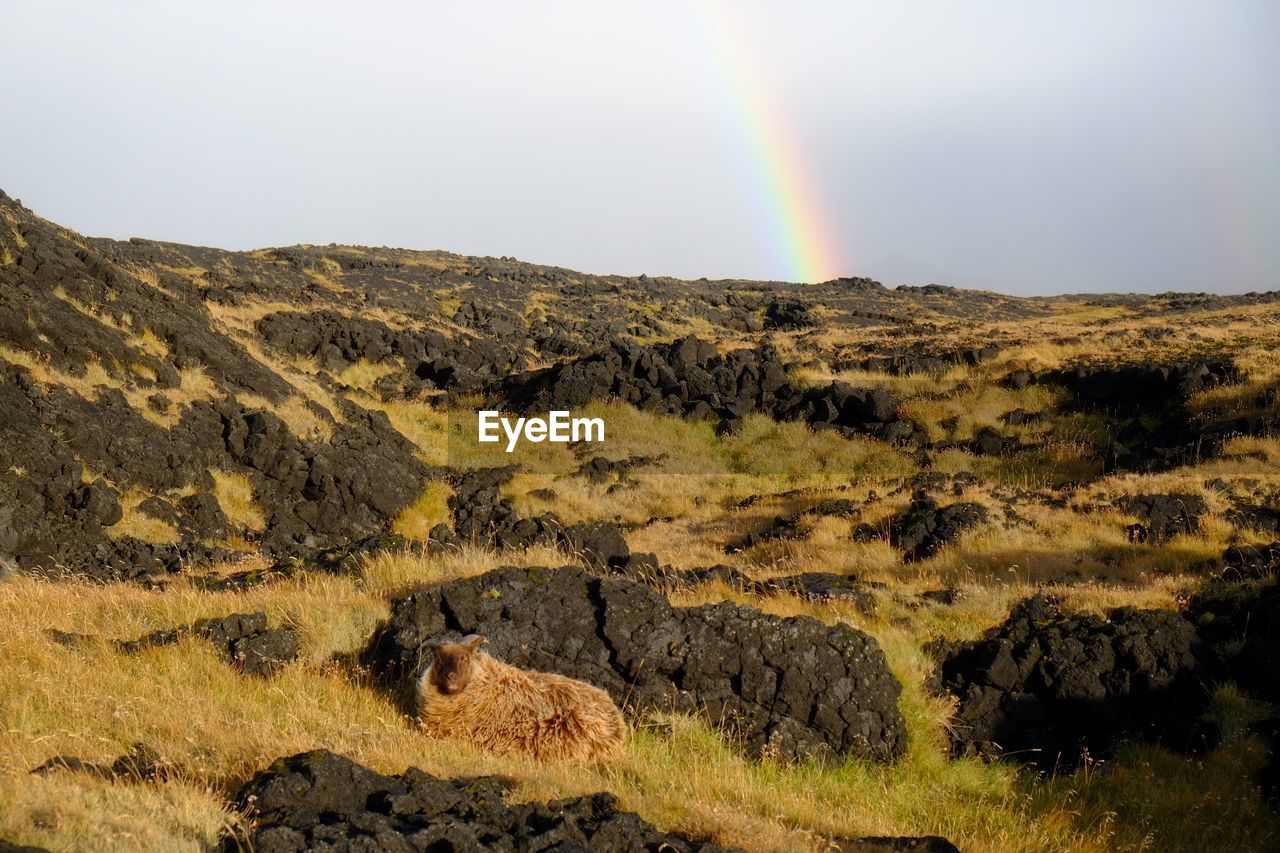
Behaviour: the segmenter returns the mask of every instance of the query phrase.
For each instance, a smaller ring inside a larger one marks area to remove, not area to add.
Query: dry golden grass
[[[215,484],[213,493],[223,513],[231,524],[255,533],[260,532],[265,528],[265,514],[257,503],[253,484],[245,474],[225,471],[217,468],[209,470]]]
[[[338,381],[353,388],[361,390],[370,390],[381,379],[389,374],[404,371],[404,365],[394,360],[389,360],[376,364],[363,359],[346,368],[333,377]]]
[[[120,498],[120,503],[123,514],[119,522],[106,529],[107,534],[112,538],[130,537],[153,544],[176,544],[182,537],[173,525],[150,516],[138,509],[139,504],[153,495],[135,488],[125,491]]]
[[[402,511],[392,524],[392,531],[410,540],[420,542],[427,542],[432,528],[441,523],[450,524],[453,518],[446,504],[451,491],[447,484],[440,481],[432,481],[427,483],[422,495]]]
[[[181,581],[164,591],[19,579],[0,587],[0,614],[7,627],[0,639],[0,837],[61,850],[204,849],[237,817],[224,809],[228,793],[275,757],[324,746],[388,773],[413,765],[444,776],[501,773],[516,779],[515,801],[611,790],[630,808],[659,824],[759,850],[821,849],[821,836],[941,833],[967,850],[1030,850],[1193,849],[1207,838],[1203,816],[1222,797],[1231,797],[1233,821],[1214,825],[1222,850],[1275,839],[1275,817],[1227,771],[1242,753],[1212,753],[1201,762],[1144,749],[1119,770],[1143,785],[1141,799],[1117,789],[1112,776],[1075,775],[1038,785],[1012,767],[948,759],[943,744],[948,705],[921,688],[930,663],[919,649],[920,637],[935,633],[970,636],[998,620],[1007,603],[1026,589],[1011,587],[994,594],[976,586],[956,608],[926,607],[904,623],[892,598],[874,620],[786,596],[750,600],[773,613],[853,620],[879,638],[900,681],[910,734],[908,754],[896,764],[791,765],[743,758],[697,720],[660,717],[630,733],[622,758],[602,767],[562,768],[478,752],[462,743],[427,739],[390,698],[336,660],[358,651],[387,611],[387,598],[414,584],[476,574],[501,563],[554,564],[566,556],[545,550],[503,555],[469,548],[446,558],[376,556],[359,576],[310,576],[236,593],[203,593]],[[107,643],[209,616],[258,609],[301,630],[304,656],[269,681],[238,676],[212,649],[195,640],[124,656]],[[109,783],[62,771],[34,780],[26,771],[57,753],[110,760],[137,741],[148,742],[177,767],[180,781],[160,784]],[[56,643],[45,632],[52,628],[101,637],[70,648]],[[683,593],[677,603],[694,604],[737,593],[711,588]],[[1140,814],[1113,814],[1117,796],[1142,806]],[[1212,794],[1198,785],[1208,773],[1216,781]],[[1258,752],[1246,744],[1245,761],[1259,763]],[[1121,598],[1096,590],[1098,605]]]
[[[64,850],[209,849],[239,816],[226,812],[226,798],[248,775],[281,755],[324,746],[389,773],[414,765],[445,776],[500,772],[517,779],[516,800],[608,791],[657,824],[760,850],[822,849],[822,836],[939,833],[971,851],[1274,849],[1280,826],[1250,784],[1266,753],[1247,733],[1258,708],[1229,685],[1216,687],[1213,714],[1228,734],[1223,747],[1197,759],[1136,747],[1106,767],[1038,781],[1012,767],[949,758],[945,744],[949,704],[923,689],[931,664],[921,646],[933,637],[971,638],[1003,620],[1014,601],[1045,588],[1072,609],[1099,612],[1119,605],[1172,608],[1199,582],[1203,564],[1232,543],[1265,541],[1262,533],[1234,529],[1224,516],[1245,481],[1280,490],[1280,438],[1236,437],[1219,458],[1156,475],[1104,475],[1097,454],[1118,426],[1097,413],[1056,415],[1045,425],[1008,429],[999,417],[1014,408],[1051,412],[1062,400],[1049,388],[1006,389],[997,383],[1009,370],[1061,368],[1116,358],[1174,360],[1205,354],[1230,354],[1249,375],[1245,382],[1199,394],[1190,405],[1209,422],[1270,411],[1257,398],[1279,379],[1280,305],[1185,312],[1175,329],[1159,311],[1065,299],[1038,303],[1039,316],[997,321],[958,319],[924,307],[906,340],[897,325],[761,334],[725,333],[682,302],[630,304],[661,320],[664,339],[695,332],[724,349],[772,341],[803,386],[841,380],[890,389],[935,441],[965,442],[987,425],[1041,446],[1012,457],[980,457],[962,449],[932,450],[925,459],[877,443],[753,417],[736,436],[716,436],[710,425],[648,414],[618,403],[593,403],[583,414],[605,418],[609,438],[602,448],[522,444],[515,454],[469,442],[477,400],[380,401],[369,391],[401,365],[358,363],[333,376],[313,359],[287,357],[263,347],[253,325],[269,312],[301,310],[298,303],[248,299],[236,305],[206,304],[214,327],[295,389],[281,403],[243,394],[240,402],[274,411],[301,437],[328,441],[351,404],[384,412],[428,464],[470,468],[517,463],[524,469],[503,490],[522,515],[553,511],[567,519],[627,522],[629,546],[684,568],[727,562],[759,580],[802,571],[834,571],[885,582],[874,615],[785,595],[755,596],[715,583],[679,592],[678,605],[733,599],[776,614],[852,624],[878,638],[903,686],[910,749],[897,764],[792,765],[745,759],[696,719],[658,717],[634,729],[618,762],[591,768],[546,767],[426,738],[351,660],[388,612],[388,599],[417,584],[473,575],[503,565],[560,565],[575,557],[546,547],[500,553],[471,546],[438,558],[420,552],[374,555],[354,575],[309,575],[236,593],[209,593],[180,577],[165,590],[14,579],[0,590],[0,838]],[[153,423],[171,427],[189,404],[221,393],[204,368],[182,369],[176,390],[153,387],[169,347],[136,317],[92,308],[60,291],[70,306],[123,333],[132,351],[124,364],[94,362],[67,372],[34,355],[0,346],[0,358],[28,369],[37,381],[95,400],[115,388]],[[406,265],[448,273],[420,317],[380,304],[374,291],[358,295],[362,277],[327,258],[301,272],[265,251],[236,256],[236,263],[284,276],[307,296],[303,307],[377,318],[396,328],[435,328],[466,336],[447,318],[477,291],[451,274],[477,275],[481,261],[445,253],[394,253]],[[303,634],[303,657],[270,680],[245,679],[197,640],[125,657],[109,643],[206,617],[260,609]],[[860,522],[883,526],[911,500],[907,481],[921,469],[977,475],[983,483],[947,500],[979,500],[992,520],[914,565],[886,542],[853,542],[850,534]],[[829,367],[874,345],[893,347],[919,341],[942,348],[994,342],[1004,349],[987,364],[904,378]],[[1129,543],[1121,497],[1154,492],[1195,493],[1210,506],[1198,533],[1159,546]],[[56,753],[109,761],[138,740],[149,742],[180,769],[177,780],[161,784],[108,782],[66,772],[33,778],[27,771]],[[809,517],[801,536],[727,554],[726,546],[822,499],[842,497],[862,505],[857,518]],[[264,529],[266,512],[243,474],[214,470],[215,495],[230,521],[248,538]],[[394,521],[393,529],[418,543],[448,515],[448,486],[434,482]],[[109,534],[175,542],[177,531],[137,510],[147,493],[125,489],[124,518]],[[660,457],[620,482],[593,483],[576,471],[595,455]],[[208,271],[172,252],[169,265],[124,268],[146,286],[160,288],[160,271],[198,281]],[[12,265],[24,244],[14,221],[0,249],[0,265]],[[922,603],[917,593],[946,586],[961,593],[954,606]],[[522,310],[551,310],[554,292],[531,286]],[[50,627],[99,638],[71,648],[52,641]],[[162,414],[146,404],[158,390],[173,404]],[[267,563],[263,556],[217,569],[219,573]],[[390,259],[383,250],[340,247],[343,252]]]
[[[236,394],[236,399],[247,409],[258,409],[268,411],[280,418],[298,438],[315,441],[328,441],[333,435],[333,425],[312,408],[312,402],[303,396],[296,394],[291,395],[282,401],[273,401],[259,394],[241,391]]]

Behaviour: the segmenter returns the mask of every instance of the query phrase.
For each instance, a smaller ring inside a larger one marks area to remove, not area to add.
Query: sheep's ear
[[[437,640],[429,640],[424,643],[423,649],[433,654],[441,648],[443,644]]]
[[[478,635],[472,634],[463,639],[462,644],[466,646],[469,650],[474,651],[486,642],[487,638],[483,635]]]

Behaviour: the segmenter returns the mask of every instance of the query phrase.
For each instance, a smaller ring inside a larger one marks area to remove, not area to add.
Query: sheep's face
[[[457,694],[465,690],[471,679],[475,654],[486,638],[479,635],[470,635],[460,643],[446,643],[438,641],[429,641],[426,646],[433,656],[429,677],[431,682],[440,693],[447,695]]]

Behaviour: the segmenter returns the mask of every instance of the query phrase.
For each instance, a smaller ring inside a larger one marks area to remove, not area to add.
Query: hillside
[[[274,821],[312,846],[324,837],[297,802],[252,812],[241,786],[278,758],[325,748],[345,758],[308,758],[340,778],[344,838],[444,826],[393,811],[371,818],[368,797],[450,800],[448,831],[509,839],[569,818],[595,847],[625,822],[630,843],[856,850],[854,838],[943,836],[964,850],[1261,849],[1280,843],[1274,759],[1280,518],[1280,293],[1012,297],[935,285],[891,288],[861,277],[811,284],[589,275],[507,259],[331,244],[234,252],[150,241],[89,239],[51,223],[0,194],[0,684],[0,840],[62,849],[211,848],[237,838],[267,850]],[[624,705],[633,728],[622,759],[586,769],[548,767],[428,738],[411,721],[403,691],[431,635],[475,632],[504,660],[596,682]],[[605,442],[481,447],[468,440],[480,407],[531,415],[562,408],[603,419]],[[448,780],[488,773],[510,777],[509,804],[611,792],[617,799],[487,815],[439,779],[427,795],[409,766]],[[29,772],[56,756],[76,756],[85,766]],[[285,768],[323,787],[305,761]],[[111,765],[141,742],[148,758]]]

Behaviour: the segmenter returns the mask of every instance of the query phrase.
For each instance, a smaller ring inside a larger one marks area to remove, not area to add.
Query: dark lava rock
[[[764,413],[780,420],[796,420],[849,435],[871,435],[893,443],[927,443],[927,437],[918,426],[898,416],[899,399],[881,389],[855,389],[842,381],[814,390],[793,386],[776,351],[769,347],[744,348],[721,355],[713,344],[691,336],[673,343],[642,346],[631,341],[615,341],[608,349],[564,364],[507,378],[499,391],[505,406],[524,412],[579,409],[589,401],[617,398],[648,411],[696,418],[718,418],[720,432],[733,432],[747,414]]]
[[[384,552],[391,553],[406,551],[411,546],[403,536],[393,533],[381,533],[339,546],[297,556],[289,556],[272,565],[270,573],[276,575],[293,575],[300,571],[313,571],[342,574],[358,571],[365,560],[373,555]],[[258,580],[268,579],[260,576]]]
[[[661,457],[633,456],[617,460],[613,460],[600,456],[595,456],[583,464],[576,473],[580,476],[584,476],[592,482],[602,483],[614,478],[623,483],[633,482],[630,474],[636,469],[654,464],[660,461]]]
[[[454,492],[447,501],[454,518],[454,530],[442,526],[431,531],[430,538],[436,549],[455,546],[464,541],[476,542],[502,548],[526,548],[536,545],[558,545],[581,559],[584,565],[601,569],[623,569],[634,559],[646,560],[646,555],[633,555],[618,525],[604,522],[565,523],[554,513],[528,518],[519,516],[510,501],[500,496],[500,489],[514,474],[514,468],[504,467],[464,472],[452,478]]]
[[[844,625],[828,626],[808,617],[782,618],[728,602],[691,608],[673,608],[665,597],[646,585],[620,577],[597,578],[575,567],[556,569],[505,569],[420,590],[394,603],[391,620],[377,631],[367,652],[367,661],[389,684],[404,686],[420,669],[425,641],[446,634],[484,633],[493,656],[519,667],[560,673],[604,688],[630,714],[659,710],[703,715],[754,754],[769,753],[796,759],[833,754],[889,761],[905,749],[904,722],[896,704],[901,689],[875,639]]]
[[[940,588],[942,589],[928,590],[920,593],[918,597],[924,602],[947,606],[953,605],[962,599],[965,596],[962,590],[955,588]]]
[[[266,613],[258,612],[251,614],[233,614],[217,619],[200,620],[189,626],[156,632],[138,639],[118,644],[121,650],[130,653],[153,647],[175,644],[189,635],[207,640],[224,653],[230,661],[246,674],[268,676],[283,665],[298,658],[301,647],[300,637],[293,628],[268,628]]]
[[[1263,578],[1280,574],[1280,541],[1261,546],[1232,546],[1226,549],[1222,555],[1223,575],[1233,579]]]
[[[1059,384],[1071,389],[1086,407],[1124,412],[1159,410],[1182,404],[1194,394],[1223,385],[1237,383],[1242,377],[1240,370],[1229,359],[1202,359],[1187,362],[1169,363],[1149,362],[1115,366],[1084,365],[1071,369],[1044,373],[1038,377],[1039,381]]]
[[[57,770],[84,773],[106,779],[118,779],[133,782],[142,782],[164,780],[172,774],[173,768],[169,761],[165,759],[152,747],[142,742],[135,744],[130,750],[110,764],[95,764],[74,756],[55,756],[32,770],[34,774],[46,774]]]
[[[911,562],[922,560],[934,555],[945,545],[955,540],[964,531],[985,523],[989,513],[981,503],[964,502],[941,506],[925,491],[917,491],[907,509],[890,520],[888,531],[888,542],[904,552],[904,561]]]
[[[1280,703],[1280,681],[1275,677],[1280,668],[1280,588],[1271,577],[1262,580],[1239,583],[1209,583],[1192,598],[1187,607],[1187,615],[1196,625],[1205,644],[1206,657],[1213,665],[1216,676],[1233,679],[1240,687],[1269,702]]]
[[[1026,426],[1038,424],[1044,421],[1046,417],[1043,413],[1037,412],[1031,412],[1024,408],[1019,407],[1002,415],[1000,419],[1007,426]]]
[[[1255,698],[1273,707],[1280,706],[1280,680],[1275,676],[1280,669],[1280,589],[1272,575],[1263,579],[1240,582],[1210,582],[1188,603],[1187,614],[1195,623],[1203,641],[1208,677],[1215,681],[1232,681]],[[1271,745],[1271,759],[1260,780],[1264,790],[1275,803],[1280,804],[1280,719],[1273,714],[1254,727]]]
[[[1249,504],[1242,504],[1233,508],[1226,513],[1226,519],[1236,527],[1274,535],[1280,534],[1280,509],[1274,507]]]
[[[1128,497],[1118,502],[1122,509],[1142,519],[1143,523],[1130,528],[1130,541],[1161,544],[1178,535],[1195,533],[1198,529],[1200,517],[1208,511],[1203,499],[1196,495],[1180,494],[1154,494]]]
[[[859,506],[852,500],[835,498],[823,500],[811,507],[791,514],[775,517],[768,527],[747,534],[741,539],[726,546],[725,551],[730,552],[745,550],[770,541],[801,539],[807,534],[807,521],[821,516],[832,516],[844,518],[851,518],[855,516]],[[740,502],[739,508],[752,505],[751,503]]]
[[[883,588],[883,584],[879,584],[862,581],[855,577],[826,572],[811,572],[759,582],[754,586],[758,593],[785,592],[813,601],[826,602],[838,601],[852,604],[864,613],[874,613],[875,601],[871,589]]]
[[[836,853],[960,853],[959,849],[948,840],[940,836],[900,837],[881,836],[855,839],[831,839],[830,849]]]
[[[1230,359],[1204,358],[1175,363],[1145,362],[1116,365],[1083,365],[1068,369],[1042,372],[1016,371],[1004,377],[1003,384],[1019,389],[1038,382],[1060,385],[1072,393],[1072,401],[1062,408],[1104,413],[1112,421],[1110,445],[1097,448],[1108,470],[1160,471],[1197,462],[1220,453],[1225,440],[1235,434],[1264,434],[1276,428],[1275,415],[1260,413],[1220,421],[1188,407],[1192,395],[1217,387],[1240,382],[1245,376]]]
[[[507,805],[503,798],[513,783],[496,777],[444,780],[412,767],[401,775],[385,776],[328,751],[319,750],[281,759],[252,778],[235,796],[235,806],[250,813],[252,824],[246,839],[226,838],[224,850],[239,851],[244,844],[260,853],[280,853],[322,849],[336,853],[374,853],[378,851],[566,851],[579,850],[660,851],[715,853],[725,848],[676,833],[664,833],[633,813],[620,811],[613,795],[602,793],[548,802]]]
[[[906,349],[891,349],[883,354],[861,359],[841,360],[831,364],[834,370],[856,370],[880,372],[895,376],[902,376],[926,374],[941,375],[957,365],[975,366],[996,357],[1000,350],[995,347],[971,347],[944,350]]]
[[[1065,613],[1042,594],[1016,604],[1005,623],[990,630],[979,641],[939,646],[938,685],[961,700],[950,731],[957,752],[1012,758],[1046,770],[1075,766],[1085,751],[1094,759],[1108,757],[1121,739],[1152,738],[1176,749],[1192,746],[1196,737],[1194,721],[1204,706],[1205,695],[1197,674],[1197,636],[1192,623],[1175,612],[1120,608],[1104,617]]]
[[[222,575],[188,575],[189,579],[193,586],[205,592],[238,592],[294,577],[297,572],[287,564],[278,564],[269,568],[248,570]]]
[[[970,447],[975,454],[989,456],[1005,455],[1018,449],[1020,443],[1017,438],[1004,436],[998,431],[991,427],[985,427],[978,432],[970,443]]]
[[[797,330],[811,327],[816,324],[809,306],[800,300],[788,298],[778,298],[771,301],[766,307],[764,325],[765,329],[784,330]]]
[[[467,392],[478,391],[513,369],[522,369],[523,361],[510,340],[492,337],[454,341],[433,330],[414,332],[393,329],[378,320],[348,316],[331,311],[281,312],[266,315],[257,322],[257,330],[270,345],[287,353],[314,358],[330,370],[340,370],[362,359],[377,363],[394,357],[411,366],[416,377],[437,388]]]

